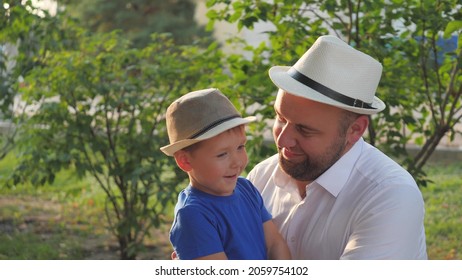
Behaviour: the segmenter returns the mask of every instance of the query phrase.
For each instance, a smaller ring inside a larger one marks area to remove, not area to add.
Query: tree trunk
[[[119,243],[120,255],[121,260],[136,260],[136,253],[129,254],[128,250],[129,246],[129,240],[130,240],[129,236],[119,236],[118,239]]]
[[[428,138],[421,150],[415,156],[409,171],[412,172],[421,170],[430,157],[436,149],[441,140],[446,134],[449,130],[449,126],[445,125],[446,126],[441,126],[436,129],[435,133],[432,137]]]

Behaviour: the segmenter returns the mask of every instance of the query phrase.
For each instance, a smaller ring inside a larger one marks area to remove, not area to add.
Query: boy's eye
[[[238,146],[238,150],[242,150],[245,149],[245,144]]]
[[[228,154],[225,152],[223,153],[221,153],[216,156],[219,158],[224,157]]]

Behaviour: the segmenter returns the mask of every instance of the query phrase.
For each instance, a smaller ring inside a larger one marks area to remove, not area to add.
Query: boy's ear
[[[184,172],[188,172],[192,170],[192,167],[190,161],[189,153],[185,151],[181,150],[178,150],[174,155],[175,160],[179,168],[183,170]]]

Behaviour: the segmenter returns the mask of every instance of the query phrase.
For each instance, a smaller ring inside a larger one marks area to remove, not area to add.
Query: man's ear
[[[187,152],[183,150],[178,150],[174,155],[175,160],[179,168],[183,170],[184,172],[188,172],[192,170],[192,167],[190,161],[190,154]]]
[[[356,143],[363,135],[368,127],[369,123],[369,117],[366,115],[360,115],[350,126],[348,135],[350,144],[351,143]]]

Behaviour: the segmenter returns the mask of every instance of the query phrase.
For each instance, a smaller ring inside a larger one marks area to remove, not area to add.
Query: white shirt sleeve
[[[388,187],[374,195],[371,200],[360,212],[356,218],[358,219],[353,228],[341,259],[427,259],[425,244],[421,244],[425,239],[423,226],[424,212],[424,206],[420,191],[413,187],[395,185],[397,186]]]

